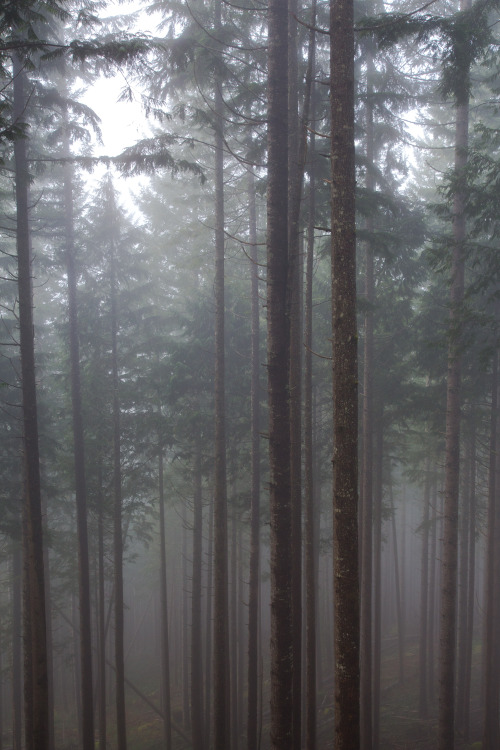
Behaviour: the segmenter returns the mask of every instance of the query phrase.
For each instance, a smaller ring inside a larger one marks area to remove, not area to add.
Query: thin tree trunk
[[[331,159],[332,173],[331,196],[332,281],[333,433],[334,592],[335,600],[334,634],[335,662],[334,745],[336,750],[358,750],[360,745],[359,624],[358,506],[357,465],[358,420],[355,225],[354,104],[354,40],[352,0],[330,0],[330,49]]]
[[[376,411],[375,422],[374,467],[373,487],[374,553],[374,607],[373,618],[374,622],[373,645],[373,750],[379,750],[380,742],[380,708],[381,686],[381,631],[382,597],[381,563],[382,553],[382,514],[383,492],[384,424],[384,408],[382,398],[379,396],[379,405]]]
[[[313,126],[309,139],[309,208],[307,236],[306,280],[305,303],[305,333],[304,431],[305,518],[305,567],[306,601],[306,706],[305,713],[306,735],[306,750],[316,750],[317,732],[317,678],[316,669],[317,647],[317,580],[316,551],[320,542],[316,536],[316,519],[314,475],[313,428],[313,379],[312,360],[313,338],[313,284],[314,260],[315,193],[316,189],[315,170],[315,135]],[[310,65],[314,69],[315,64],[314,53]],[[312,108],[314,118],[314,93]]]
[[[291,534],[290,439],[289,379],[290,345],[290,333],[288,313],[288,207],[287,202],[288,180],[288,105],[287,101],[288,81],[288,13],[286,0],[270,0],[268,7],[268,118],[267,277],[268,373],[269,428],[271,584],[271,743],[273,750],[290,750],[292,743],[292,655]]]
[[[162,677],[162,694],[163,730],[165,750],[171,750],[172,744],[171,717],[170,659],[169,644],[168,611],[167,580],[166,542],[165,519],[165,499],[164,494],[163,441],[161,435],[161,425],[159,425],[159,444],[158,467],[160,542],[160,593],[161,615],[161,649],[162,667],[161,671]],[[159,410],[159,419],[161,419],[161,410]]]
[[[426,460],[425,469],[423,507],[422,534],[421,569],[420,614],[419,645],[419,717],[425,719],[428,715],[428,627],[429,567],[429,530],[430,508],[430,489],[431,485],[430,466],[430,455]]]
[[[497,528],[499,524],[497,500],[499,478],[497,470],[499,435],[500,431],[498,409],[499,385],[498,372],[499,356],[497,351],[493,359],[489,463],[489,475],[487,525],[485,606],[486,619],[484,638],[484,660],[483,664],[484,684],[484,711],[483,744],[484,750],[492,750],[498,747],[499,732],[497,674],[496,667],[497,634],[495,630],[495,613],[496,607],[495,598],[495,568]]]
[[[257,750],[258,690],[258,632],[259,614],[260,544],[260,404],[259,396],[260,390],[260,340],[259,317],[259,295],[255,183],[253,172],[248,172],[249,222],[249,233],[251,264],[251,415],[251,507],[250,534],[249,591],[248,657],[248,704],[247,727],[247,750]]]
[[[206,690],[205,699],[205,737],[206,747],[211,747],[211,731],[212,723],[211,719],[212,673],[212,626],[213,622],[212,613],[213,585],[213,554],[212,556],[213,541],[214,507],[213,508],[213,501],[210,505],[207,553],[207,592],[206,599],[207,603],[206,612],[206,649],[205,686]]]
[[[13,750],[21,750],[22,746],[22,644],[21,638],[22,628],[21,596],[22,592],[22,553],[20,544],[14,540],[12,555],[12,742]]]
[[[462,314],[461,307],[464,295],[464,283],[466,227],[465,208],[466,195],[462,186],[455,193],[453,203],[453,247],[451,264],[450,317],[451,335],[448,348],[447,394],[446,415],[444,517],[442,564],[439,671],[438,750],[454,750],[455,701],[456,623],[459,484],[460,454],[461,388],[461,346]],[[459,181],[464,179],[464,171],[467,164],[469,105],[468,93],[464,101],[456,103],[455,158],[454,172]],[[460,10],[464,11],[471,7],[471,0],[460,0]]]
[[[405,673],[405,629],[403,605],[401,593],[401,583],[400,566],[398,552],[397,534],[395,516],[392,482],[391,481],[390,488],[391,516],[393,540],[394,562],[396,601],[398,630],[399,670],[399,681],[401,685],[404,683]]]
[[[117,335],[118,328],[116,262],[114,242],[112,238],[110,251],[111,303],[111,359],[113,394],[113,483],[114,497],[113,520],[114,564],[115,633],[116,705],[117,737],[117,744],[118,750],[126,750],[127,744],[125,697],[124,633],[123,551],[122,504],[121,446],[119,383]],[[109,184],[111,208],[113,199],[112,186]]]
[[[202,587],[202,481],[201,464],[201,435],[198,431],[196,437],[194,458],[193,533],[192,578],[192,606],[191,629],[191,705],[193,750],[203,750],[204,744],[203,682],[201,601]]]
[[[29,221],[29,177],[27,157],[27,140],[21,137],[14,141],[18,282],[19,324],[23,418],[24,488],[25,525],[26,541],[25,545],[27,578],[25,602],[27,606],[25,619],[25,649],[29,654],[25,664],[30,673],[25,672],[25,690],[31,691],[25,704],[25,739],[27,750],[49,750],[49,716],[45,594],[39,452],[35,368],[31,245]],[[14,115],[15,124],[23,124],[27,99],[25,93],[25,76],[21,60],[14,54],[13,61]]]
[[[104,517],[102,483],[102,464],[99,460],[98,469],[98,488],[97,492],[98,516],[98,591],[99,607],[98,630],[98,674],[99,696],[98,713],[99,735],[99,750],[106,750],[107,744],[106,732],[107,728],[106,701],[106,626],[105,603],[105,582],[104,559]]]
[[[94,725],[93,702],[90,582],[87,519],[87,498],[85,468],[85,457],[81,391],[78,314],[73,205],[73,167],[69,162],[64,165],[64,209],[66,264],[68,293],[69,342],[73,440],[74,471],[78,550],[78,574],[79,588],[81,688],[82,712],[82,750],[94,750]],[[69,125],[66,111],[64,117],[64,135],[63,148],[64,156],[69,158],[70,154]]]
[[[361,749],[372,750],[372,717],[373,713],[372,696],[372,601],[373,555],[373,378],[374,324],[373,309],[375,293],[374,262],[373,248],[369,239],[365,244],[365,289],[366,309],[364,326],[363,411],[363,446],[362,491],[363,505],[361,535],[361,562],[360,659],[360,682]],[[374,192],[375,184],[373,176],[374,162],[374,132],[372,94],[373,56],[369,50],[367,64],[366,145],[367,172],[366,181],[366,191]],[[366,222],[366,231],[372,234],[374,227],[373,218],[369,217]]]
[[[472,657],[474,625],[475,585],[476,509],[476,416],[475,407],[473,406],[471,433],[471,461],[469,497],[470,501],[469,530],[469,556],[467,616],[467,631],[463,657],[465,661],[464,688],[464,703],[463,707],[464,721],[463,731],[465,741],[469,741],[470,725],[470,707],[471,687]]]

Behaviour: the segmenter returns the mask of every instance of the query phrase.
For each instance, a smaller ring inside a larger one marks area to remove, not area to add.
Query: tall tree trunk
[[[247,727],[247,750],[257,750],[258,690],[258,644],[260,560],[260,386],[260,340],[259,317],[259,294],[255,184],[253,172],[248,172],[249,222],[249,232],[251,267],[251,427],[251,510],[250,533],[248,649],[248,704]]]
[[[30,655],[25,664],[30,673],[25,673],[25,689],[31,692],[25,707],[25,739],[27,750],[49,750],[49,716],[45,594],[39,451],[35,368],[31,245],[29,221],[29,177],[27,157],[27,142],[25,138],[17,138],[14,143],[18,275],[19,324],[23,421],[25,544],[27,578],[26,583],[26,613],[25,648]],[[25,93],[25,76],[21,60],[15,55],[13,59],[14,119],[17,125],[23,123],[27,99]]]
[[[495,582],[496,535],[500,520],[497,507],[498,483],[500,478],[497,473],[499,434],[499,416],[498,412],[499,382],[498,373],[499,355],[496,351],[493,362],[492,383],[490,438],[488,503],[487,520],[486,572],[485,601],[485,609],[486,617],[484,637],[484,659],[483,663],[484,683],[484,711],[483,744],[484,750],[492,750],[498,746],[499,734],[498,701],[498,691],[496,665],[497,635],[495,629]]]
[[[291,523],[289,371],[290,353],[290,334],[288,312],[288,209],[287,202],[288,180],[288,105],[287,101],[288,81],[288,16],[286,0],[270,0],[268,7],[268,133],[267,257],[268,392],[269,406],[270,521],[271,547],[271,742],[273,750],[290,750],[292,742],[292,672]]]
[[[461,309],[464,293],[464,257],[466,236],[465,197],[464,186],[456,190],[453,203],[453,243],[450,300],[450,325],[451,337],[449,342],[448,355],[445,456],[444,523],[443,535],[440,634],[439,679],[438,750],[450,750],[454,748],[455,692],[457,569],[459,478],[460,454],[461,380],[461,342],[462,314]],[[467,162],[469,104],[468,99],[455,105],[456,122],[455,141],[455,174],[458,180],[464,180],[464,172]],[[461,0],[460,11],[470,8],[472,0]]]
[[[227,500],[225,391],[225,311],[224,256],[225,247],[224,226],[224,151],[222,83],[218,76],[215,82],[215,233],[215,279],[214,283],[215,305],[215,459],[214,494],[214,624],[213,660],[214,746],[220,750],[226,750],[230,747],[229,662],[228,582]],[[221,0],[215,0],[215,29],[217,34],[221,28]]]
[[[202,655],[202,626],[201,613],[202,577],[202,484],[201,461],[201,435],[198,431],[195,442],[194,464],[193,529],[192,576],[192,606],[191,629],[191,701],[193,750],[203,750],[204,744],[203,680]]]
[[[374,258],[372,245],[369,239],[365,244],[365,291],[366,309],[364,323],[363,412],[362,471],[362,497],[363,506],[361,532],[361,549],[360,656],[360,685],[361,746],[362,750],[372,750],[372,716],[373,712],[372,699],[372,606],[373,550],[373,379],[374,323],[373,308],[375,295]],[[373,56],[370,48],[367,61],[366,156],[367,163],[366,186],[367,191],[373,192],[375,188],[374,174],[374,132],[372,90]],[[373,233],[374,227],[373,217],[366,219],[366,233]]]
[[[476,441],[477,435],[475,406],[473,406],[471,433],[471,465],[469,498],[470,502],[469,525],[469,558],[467,612],[467,630],[463,657],[465,661],[463,714],[464,718],[463,731],[465,740],[469,741],[470,723],[470,704],[473,642],[474,624],[475,585],[476,509]]]
[[[335,657],[335,692],[334,745],[337,750],[358,750],[360,745],[359,626],[358,503],[357,471],[358,429],[356,290],[354,124],[354,40],[352,0],[331,0],[330,7],[331,154],[332,307],[333,407],[334,418],[333,435],[334,592],[335,600],[334,635]]]
[[[110,249],[111,305],[111,360],[113,392],[113,486],[114,496],[113,519],[114,562],[115,644],[116,694],[117,750],[126,750],[127,744],[125,699],[124,631],[123,553],[122,502],[121,445],[119,380],[117,335],[118,331],[117,292],[115,246],[113,237]],[[110,184],[110,201],[113,201],[112,188]]]
[[[316,750],[317,732],[317,680],[316,669],[317,647],[317,580],[316,551],[319,545],[319,541],[316,536],[316,519],[314,475],[313,428],[313,378],[312,359],[313,337],[313,283],[314,261],[315,192],[316,188],[315,171],[315,135],[313,126],[309,139],[309,195],[307,240],[305,307],[305,368],[304,391],[304,464],[305,486],[305,572],[306,606],[306,707],[305,712],[306,734],[306,750]],[[314,69],[315,56],[313,54],[312,67]],[[314,93],[312,109],[314,121]]]
[[[423,719],[427,718],[428,712],[428,614],[429,576],[429,530],[430,508],[430,488],[431,478],[430,455],[426,460],[425,468],[422,531],[421,575],[420,610],[419,649],[419,716]]]
[[[22,650],[21,646],[22,620],[21,602],[22,594],[22,553],[20,544],[14,540],[12,554],[12,744],[13,750],[21,750],[22,746]]]
[[[205,683],[206,690],[205,697],[205,743],[207,747],[211,747],[211,735],[212,723],[211,719],[212,673],[212,628],[213,620],[212,616],[213,598],[213,553],[212,555],[213,543],[214,508],[213,501],[210,505],[207,553],[207,584],[206,607],[206,650]]]
[[[97,494],[98,516],[98,597],[99,601],[98,614],[98,678],[99,691],[98,720],[99,730],[98,734],[99,750],[106,750],[107,745],[106,684],[106,625],[105,602],[105,575],[104,566],[105,562],[104,551],[104,521],[102,464],[99,460],[98,469]]]
[[[374,471],[373,482],[373,510],[374,532],[373,546],[374,570],[374,606],[373,619],[374,623],[373,644],[373,750],[379,750],[380,742],[380,709],[381,687],[381,637],[382,593],[381,567],[382,557],[382,524],[384,445],[384,405],[381,396],[379,396],[379,403],[375,413]]]
[[[288,207],[288,252],[289,256],[288,271],[288,305],[290,325],[290,372],[289,376],[290,432],[291,553],[292,639],[292,750],[301,750],[302,703],[301,698],[302,676],[302,483],[301,431],[302,359],[301,271],[299,227],[303,170],[299,164],[298,63],[297,36],[297,0],[288,0]]]
[[[92,662],[90,581],[87,520],[87,498],[85,468],[85,457],[81,391],[79,340],[77,291],[77,275],[76,270],[73,205],[73,168],[69,162],[64,165],[64,202],[65,242],[68,295],[69,341],[73,442],[78,551],[78,565],[80,629],[80,660],[82,715],[82,750],[94,750],[94,730]],[[64,112],[64,132],[63,151],[66,158],[70,157],[69,127],[67,113]]]
[[[162,428],[160,423],[158,440],[159,444],[158,467],[159,507],[160,541],[160,590],[161,624],[162,694],[163,730],[165,750],[171,750],[172,744],[171,717],[170,657],[169,643],[167,577],[166,542],[165,517],[164,478],[163,454],[164,450],[161,432]],[[161,409],[159,409],[159,420],[161,420]],[[195,745],[193,750],[198,750]]]
[[[401,591],[401,580],[403,577],[400,571],[400,564],[398,552],[397,533],[395,515],[395,509],[393,495],[392,481],[391,480],[390,489],[391,517],[393,541],[396,602],[397,613],[398,633],[399,669],[399,681],[401,685],[404,683],[405,671],[405,621]]]

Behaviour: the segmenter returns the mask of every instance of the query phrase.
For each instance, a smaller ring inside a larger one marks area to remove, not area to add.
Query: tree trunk
[[[99,604],[98,631],[99,635],[98,640],[98,677],[99,693],[98,716],[99,731],[98,735],[99,741],[99,750],[106,750],[107,744],[106,732],[107,728],[106,703],[106,625],[105,602],[104,539],[104,516],[102,486],[103,481],[102,472],[102,465],[99,461],[98,470],[98,488],[97,492],[98,516],[98,594]]]
[[[439,680],[438,750],[454,750],[455,691],[457,570],[459,478],[460,456],[461,381],[461,344],[462,314],[461,309],[464,293],[464,257],[466,236],[465,203],[466,198],[463,187],[455,192],[453,203],[453,243],[450,300],[450,338],[448,352],[445,458],[444,525],[443,536],[440,635]],[[457,178],[462,180],[467,161],[469,105],[467,100],[456,104],[455,159],[454,171]],[[461,0],[460,11],[470,8],[470,0]]]
[[[373,750],[379,750],[380,742],[380,709],[381,687],[381,632],[382,598],[381,564],[382,558],[382,528],[384,441],[384,408],[382,397],[379,395],[379,403],[375,413],[374,471],[373,482],[373,510],[374,532],[373,546],[374,574],[374,607],[373,618],[374,622],[373,645]]]
[[[260,388],[260,341],[259,318],[259,292],[256,213],[254,174],[249,170],[248,177],[249,219],[249,233],[251,264],[251,434],[251,509],[250,532],[248,649],[248,705],[247,728],[247,750],[257,750],[258,690],[258,645],[260,556],[260,402],[259,398]]]
[[[25,739],[27,750],[49,750],[49,717],[45,595],[39,449],[35,368],[31,244],[29,221],[29,177],[27,157],[27,142],[25,138],[17,138],[14,143],[17,238],[19,326],[23,420],[25,546],[27,579],[26,584],[25,648],[29,655],[25,664],[30,673],[25,672],[25,690],[31,691],[25,704]],[[23,122],[27,100],[25,93],[25,76],[21,60],[15,54],[13,58],[14,120],[18,125]]]
[[[22,584],[22,554],[20,544],[14,541],[12,555],[12,744],[13,750],[21,750],[22,746],[22,650],[21,646],[22,620],[21,604]]]
[[[486,571],[485,606],[486,619],[484,637],[484,713],[483,744],[484,750],[491,750],[498,747],[499,733],[497,673],[496,666],[497,636],[495,629],[495,612],[496,608],[495,595],[495,559],[497,555],[496,544],[497,528],[499,524],[499,516],[497,506],[498,483],[499,479],[497,472],[499,433],[498,397],[499,393],[498,364],[499,356],[497,351],[494,356],[492,378],[489,474],[487,525]]]
[[[226,750],[230,747],[229,662],[228,581],[227,502],[225,389],[225,310],[224,253],[225,249],[224,226],[224,164],[223,103],[220,78],[216,79],[215,86],[215,277],[214,283],[215,305],[215,395],[214,402],[215,422],[214,523],[214,623],[213,660],[214,746],[219,750]],[[215,2],[215,24],[216,34],[221,28],[221,0]]]
[[[463,713],[464,717],[463,730],[465,740],[469,741],[470,721],[470,702],[471,686],[472,656],[474,625],[475,583],[476,509],[476,419],[475,406],[473,408],[471,431],[471,456],[470,485],[469,496],[470,504],[469,527],[469,558],[467,612],[467,630],[463,657],[465,661]]]
[[[290,355],[290,333],[288,313],[288,209],[287,202],[288,180],[288,107],[287,102],[288,80],[288,13],[286,0],[270,0],[268,7],[268,127],[267,264],[268,384],[269,424],[271,587],[271,743],[273,750],[290,750],[292,743],[292,661],[291,528],[289,369]]]
[[[428,613],[429,577],[429,530],[430,508],[430,484],[431,480],[430,473],[430,455],[426,460],[425,468],[422,531],[421,581],[420,604],[419,654],[419,716],[424,720],[428,715]]]
[[[306,283],[305,298],[305,333],[304,428],[305,521],[305,561],[306,605],[306,707],[305,712],[306,734],[306,750],[316,750],[317,732],[317,681],[316,668],[317,646],[317,580],[316,551],[320,542],[316,536],[316,519],[314,475],[313,428],[313,380],[312,359],[313,337],[313,282],[314,258],[315,194],[316,187],[315,174],[315,135],[313,127],[309,137],[309,210],[307,232]],[[314,69],[315,55],[310,65]],[[314,93],[313,95],[313,121],[314,119]]]
[[[357,475],[358,427],[356,290],[355,223],[354,108],[354,40],[352,0],[330,0],[330,32],[331,54],[330,60],[331,146],[332,181],[331,188],[332,274],[332,303],[333,411],[334,415],[333,436],[334,591],[335,601],[334,634],[335,660],[335,689],[334,746],[336,750],[358,750],[360,745],[359,626],[358,501]]]
[[[160,543],[160,593],[161,615],[161,651],[162,667],[161,671],[162,677],[162,694],[163,730],[165,750],[171,750],[172,744],[171,719],[170,659],[169,644],[167,581],[166,541],[165,520],[165,513],[163,451],[164,451],[160,423],[159,428],[159,444],[158,467]],[[161,409],[159,409],[159,421],[161,418]],[[193,750],[199,750],[195,746]]]
[[[202,653],[202,628],[201,613],[202,577],[202,485],[201,462],[201,433],[196,434],[194,461],[193,532],[192,574],[192,607],[191,630],[191,702],[193,750],[203,750],[204,744],[203,682]]]
[[[69,162],[64,165],[64,197],[65,241],[68,296],[70,374],[71,390],[75,489],[78,550],[78,565],[80,629],[80,644],[82,720],[82,750],[94,750],[93,684],[92,676],[91,612],[89,561],[87,519],[87,498],[85,468],[85,458],[81,390],[79,340],[77,290],[77,275],[75,265],[75,250],[73,204],[73,168]],[[70,158],[69,125],[66,111],[64,117],[64,134],[63,151],[66,158]]]
[[[115,644],[116,694],[117,750],[126,750],[127,744],[125,699],[124,631],[123,553],[122,502],[121,448],[119,383],[117,338],[118,328],[116,262],[114,238],[112,238],[110,249],[111,307],[111,360],[113,392],[113,485],[114,497],[113,520],[114,564],[115,631]],[[110,207],[112,210],[114,198],[112,187],[109,183],[110,196]]]

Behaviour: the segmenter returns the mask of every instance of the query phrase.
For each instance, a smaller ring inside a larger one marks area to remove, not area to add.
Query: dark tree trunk
[[[249,589],[248,658],[248,705],[247,728],[247,750],[257,750],[258,685],[258,645],[260,556],[260,402],[259,398],[260,388],[260,340],[259,317],[259,291],[255,189],[253,172],[248,172],[249,220],[249,233],[251,264],[251,407],[251,511],[250,534]]]
[[[113,392],[113,486],[114,497],[113,520],[115,625],[115,632],[116,706],[117,736],[117,744],[118,750],[126,750],[127,744],[125,699],[124,629],[123,553],[124,544],[122,522],[122,497],[120,407],[117,334],[118,327],[116,264],[116,250],[113,237],[110,244],[111,312],[111,361]],[[110,208],[113,209],[113,201],[112,188],[110,184]]]
[[[469,500],[470,504],[469,515],[469,558],[467,612],[467,630],[464,645],[464,653],[462,657],[465,661],[464,688],[463,711],[464,719],[463,726],[464,740],[469,741],[470,723],[470,707],[473,639],[474,629],[475,581],[476,535],[476,419],[475,406],[473,409],[471,431],[471,460]]]
[[[374,322],[373,309],[375,293],[374,260],[373,248],[369,239],[365,248],[365,288],[366,310],[364,322],[363,413],[362,486],[361,562],[360,643],[360,683],[361,749],[372,750],[372,717],[373,713],[372,696],[372,601],[373,555],[373,366],[374,344]],[[366,155],[367,165],[366,190],[373,193],[375,186],[373,175],[374,165],[374,132],[372,92],[373,58],[370,50],[368,54],[367,69],[366,140]],[[373,217],[366,219],[366,233],[373,233],[374,227]]]
[[[49,716],[45,594],[39,451],[35,368],[31,244],[29,221],[29,177],[27,157],[27,139],[19,138],[14,141],[17,238],[19,325],[23,419],[24,497],[25,567],[26,571],[25,624],[25,649],[27,656],[25,667],[31,671],[25,673],[25,694],[29,698],[25,703],[25,739],[27,750],[49,750]],[[14,120],[18,125],[23,122],[26,104],[24,67],[18,57],[13,56]]]
[[[20,544],[14,541],[12,556],[12,744],[13,750],[21,750],[22,746],[22,650],[21,646],[22,620],[21,602],[22,594],[22,554]]]
[[[214,745],[219,750],[226,750],[230,747],[229,664],[228,582],[227,498],[226,455],[225,378],[225,310],[224,255],[225,248],[224,227],[224,162],[223,103],[220,78],[216,78],[215,87],[215,266],[214,292],[215,296],[215,395],[214,401],[215,419],[214,524],[214,627],[213,655]],[[221,30],[221,0],[217,0],[215,7],[215,30]]]
[[[427,718],[428,712],[428,611],[429,575],[429,530],[430,508],[430,457],[427,457],[425,467],[422,531],[421,593],[420,594],[420,619],[419,642],[419,716],[423,719]]]
[[[268,134],[267,257],[268,391],[269,407],[270,520],[271,550],[271,743],[273,750],[290,750],[292,742],[292,671],[291,524],[289,372],[290,352],[290,332],[288,314],[288,208],[287,203],[288,181],[288,105],[287,101],[288,81],[288,16],[286,0],[270,0],[268,7]]]
[[[84,433],[83,428],[81,389],[76,268],[73,207],[73,166],[68,162],[64,167],[64,201],[66,262],[68,294],[69,341],[73,439],[73,447],[78,548],[78,565],[80,629],[80,660],[82,715],[82,750],[94,750],[94,729],[92,663],[90,582],[87,519],[87,500],[85,466]],[[69,127],[66,112],[64,118],[64,154],[68,159],[70,155]]]
[[[400,564],[398,552],[398,547],[395,514],[395,508],[393,498],[392,481],[390,487],[391,517],[393,541],[394,561],[396,604],[397,612],[398,634],[399,668],[399,681],[401,685],[404,683],[405,675],[405,621],[401,591],[401,578],[403,577],[400,572]]]
[[[499,427],[498,402],[499,390],[498,367],[499,354],[495,353],[493,362],[492,381],[491,414],[489,464],[489,475],[487,525],[485,607],[486,619],[484,633],[484,660],[483,664],[484,678],[484,713],[483,744],[484,750],[492,750],[498,746],[499,734],[498,701],[498,692],[496,662],[497,636],[495,629],[495,612],[496,608],[495,595],[495,560],[497,556],[496,543],[497,527],[499,523],[499,516],[497,506],[498,483],[499,479],[497,470],[499,435],[500,431]]]
[[[306,750],[316,750],[317,732],[317,681],[316,668],[317,646],[317,578],[316,553],[319,543],[316,534],[316,519],[314,475],[313,428],[313,378],[312,359],[313,337],[313,283],[314,261],[315,193],[316,188],[315,173],[314,93],[312,98],[313,124],[309,139],[309,194],[307,240],[305,307],[305,368],[304,391],[304,464],[305,486],[305,576],[306,602],[306,705],[305,712],[306,734]],[[311,66],[314,71],[315,55],[312,55]]]
[[[192,607],[191,630],[191,702],[193,750],[203,750],[204,744],[203,680],[202,657],[202,622],[201,618],[202,574],[202,485],[201,462],[201,435],[199,432],[196,437],[194,460],[193,532],[192,575]]]
[[[159,445],[158,468],[160,543],[160,595],[161,617],[161,651],[162,667],[161,671],[162,679],[162,697],[163,729],[165,750],[171,750],[172,744],[171,717],[170,659],[169,642],[167,578],[166,541],[164,484],[163,469],[163,444],[160,424],[159,429]],[[161,410],[159,410],[159,419],[161,419]],[[199,750],[194,745],[193,750]]]
[[[98,493],[97,497],[98,507],[98,598],[99,602],[98,613],[98,675],[99,697],[98,712],[99,736],[99,750],[106,750],[107,744],[106,732],[107,728],[106,703],[106,625],[105,602],[104,539],[104,517],[102,483],[102,466],[99,461],[98,470]]]
[[[444,526],[443,535],[441,600],[439,674],[438,750],[450,750],[454,749],[456,632],[458,517],[460,448],[461,392],[461,343],[462,313],[461,309],[464,293],[464,258],[466,234],[465,205],[466,196],[463,188],[458,188],[454,196],[453,207],[453,246],[451,272],[450,309],[450,325],[451,337],[449,342],[448,355],[445,454]],[[459,181],[464,179],[464,172],[467,161],[469,106],[468,100],[456,104],[455,161],[454,172]],[[470,0],[462,0],[459,8],[463,11],[470,6]]]
[[[211,730],[212,726],[211,715],[212,659],[212,627],[213,623],[212,612],[213,588],[213,557],[212,553],[213,545],[213,535],[214,513],[213,503],[211,502],[209,516],[208,543],[207,548],[207,580],[206,611],[206,651],[205,684],[206,689],[205,698],[205,743],[207,747],[211,747]]]
[[[335,695],[334,742],[336,750],[358,750],[360,745],[359,624],[359,597],[357,453],[358,425],[356,291],[355,224],[354,108],[354,41],[352,0],[330,0],[330,30],[331,52],[330,62],[331,143],[331,163],[332,169],[331,202],[332,260],[333,408],[334,417],[333,438],[334,589],[335,603],[334,632],[335,660]]]
[[[379,750],[380,742],[380,712],[381,690],[381,632],[382,598],[381,564],[382,558],[382,521],[383,487],[384,432],[384,408],[382,399],[379,395],[379,404],[375,412],[373,498],[374,504],[373,509],[374,531],[374,607],[373,618],[374,622],[373,645],[373,750]]]

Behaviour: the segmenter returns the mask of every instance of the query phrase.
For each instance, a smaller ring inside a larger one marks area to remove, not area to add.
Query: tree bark
[[[87,498],[85,468],[85,454],[81,391],[79,340],[77,290],[77,275],[76,270],[73,205],[73,168],[69,162],[64,165],[64,209],[66,264],[68,293],[69,340],[74,466],[78,550],[78,565],[80,629],[80,642],[82,721],[82,750],[94,750],[94,725],[93,702],[90,582],[87,519]],[[63,153],[66,158],[70,157],[69,127],[67,113],[64,111],[63,120],[64,133],[63,140]]]
[[[165,512],[163,452],[164,450],[160,423],[159,428],[158,444],[159,449],[158,462],[159,513],[160,535],[160,590],[161,624],[162,694],[163,730],[165,750],[171,750],[172,744],[171,717],[170,657],[169,642],[168,607],[167,582],[166,538],[165,521]],[[158,419],[161,420],[161,409],[159,409]]]
[[[230,746],[229,661],[228,582],[227,497],[226,454],[225,373],[225,307],[224,256],[225,252],[224,229],[224,158],[223,103],[220,77],[216,77],[215,86],[215,237],[215,278],[214,283],[215,305],[215,459],[214,494],[214,606],[213,677],[214,723],[214,746],[220,750],[227,750]],[[217,33],[221,28],[221,0],[215,2],[215,28]]]
[[[116,274],[116,255],[115,238],[111,237],[110,248],[110,272],[111,288],[110,292],[111,314],[111,360],[113,395],[113,490],[114,494],[113,517],[114,566],[115,630],[116,708],[117,734],[117,750],[126,750],[127,744],[125,697],[124,633],[123,549],[124,545],[122,522],[122,495],[120,406],[117,333],[118,334],[117,285]],[[109,181],[107,199],[109,203],[110,219],[113,223],[114,195],[112,186]]]
[[[355,201],[354,122],[354,40],[352,0],[330,0],[330,55],[331,151],[332,181],[331,188],[332,282],[333,431],[334,596],[335,600],[334,633],[335,659],[335,691],[334,746],[336,750],[358,750],[360,745],[359,620],[358,508],[357,463],[358,416],[357,367]]]
[[[450,750],[454,749],[456,632],[458,519],[460,451],[461,390],[461,344],[462,314],[461,307],[464,295],[464,258],[466,234],[465,203],[465,190],[457,187],[453,202],[453,242],[450,299],[450,338],[448,352],[445,459],[444,522],[443,538],[440,631],[439,682],[438,750]],[[469,105],[468,101],[456,103],[455,160],[454,172],[458,179],[464,179],[464,171],[467,164]],[[470,0],[461,0],[460,7],[461,12],[470,7]]]
[[[194,483],[193,508],[193,543],[192,566],[192,607],[191,630],[191,705],[193,750],[203,750],[204,744],[203,680],[202,655],[202,633],[201,610],[202,580],[202,484],[201,461],[201,435],[198,431],[195,442],[194,465],[193,469]]]
[[[290,331],[288,315],[288,150],[287,145],[288,123],[288,40],[287,36],[288,16],[286,0],[270,0],[268,7],[268,117],[267,276],[268,375],[270,496],[271,596],[271,744],[273,750],[290,750],[292,742],[292,670],[291,524],[289,371],[290,355]]]
[[[260,340],[259,317],[259,297],[257,233],[254,174],[249,170],[248,177],[249,219],[249,232],[251,267],[251,437],[251,509],[250,532],[248,648],[248,704],[247,727],[247,750],[257,750],[258,700],[258,644],[260,561],[260,433]]]
[[[25,676],[25,690],[31,691],[25,704],[25,739],[27,750],[49,750],[49,723],[48,675],[44,568],[37,406],[35,370],[31,242],[29,222],[29,177],[27,155],[27,142],[25,138],[17,138],[14,144],[18,278],[18,291],[23,427],[24,479],[25,561],[27,576],[26,580],[25,648],[28,653]],[[15,55],[13,59],[14,119],[17,125],[23,123],[27,101],[25,90],[25,75],[21,60]]]

